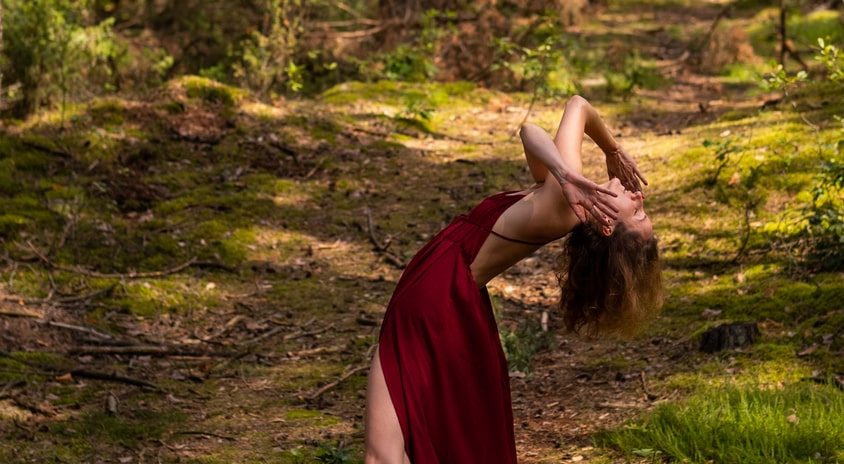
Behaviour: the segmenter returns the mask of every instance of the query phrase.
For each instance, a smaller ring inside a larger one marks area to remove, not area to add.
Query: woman
[[[520,129],[526,158],[536,185],[519,192],[507,192],[489,197],[467,214],[458,218],[420,250],[403,273],[387,309],[369,379],[366,416],[366,463],[460,463],[516,463],[516,456],[508,372],[485,283],[547,243],[568,235],[558,271],[562,294],[560,306],[567,330],[591,333],[631,333],[660,309],[662,296],[658,255],[650,220],[643,208],[644,198],[639,179],[648,184],[634,162],[611,135],[590,103],[577,95],[568,101],[554,141],[536,125],[526,124]],[[599,185],[582,176],[581,148],[584,132],[605,152],[609,182]]]

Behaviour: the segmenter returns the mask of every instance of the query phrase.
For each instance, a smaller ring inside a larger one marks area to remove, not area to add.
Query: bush
[[[13,112],[18,116],[25,116],[37,110],[44,104],[53,105],[58,100],[65,104],[68,96],[88,82],[91,76],[98,73],[106,77],[113,76],[126,50],[115,41],[111,33],[113,18],[88,27],[88,2],[67,0],[3,0],[4,14],[4,73],[11,85],[8,95],[13,101]]]

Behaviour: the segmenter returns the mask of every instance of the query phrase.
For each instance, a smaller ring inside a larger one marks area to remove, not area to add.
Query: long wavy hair
[[[640,234],[625,227],[623,223],[618,223],[610,237],[605,236],[594,225],[580,224],[569,235],[565,242],[556,267],[558,281],[562,292],[559,306],[561,310],[565,327],[568,331],[590,335],[605,334],[632,335],[638,332],[644,324],[660,312],[663,304],[663,292],[659,254],[655,237],[645,240]]]

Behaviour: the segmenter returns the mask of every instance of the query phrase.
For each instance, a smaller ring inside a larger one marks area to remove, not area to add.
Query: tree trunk
[[[787,37],[786,22],[786,0],[780,0],[779,24],[780,48],[780,58],[779,62],[785,69],[786,63],[786,59],[788,47]]]

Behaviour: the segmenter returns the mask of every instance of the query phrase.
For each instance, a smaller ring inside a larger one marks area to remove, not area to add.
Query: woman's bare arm
[[[568,99],[554,142],[561,154],[580,152],[584,133],[589,136],[607,156],[615,153],[620,147],[601,119],[594,107],[583,97],[576,95]]]
[[[590,137],[604,153],[606,157],[607,170],[609,178],[616,177],[631,191],[642,191],[639,179],[647,185],[647,181],[639,170],[635,162],[614,138],[592,105],[585,98],[578,96],[573,96],[567,103],[554,141],[559,151],[565,158],[570,154],[575,154],[578,162],[584,133]],[[570,165],[574,161],[569,159]]]
[[[617,196],[611,191],[582,176],[582,165],[579,148],[567,153],[568,156],[562,156],[554,142],[544,130],[534,124],[523,124],[520,134],[527,159],[532,172],[536,178],[538,173],[545,172],[537,182],[543,182],[549,173],[557,180],[568,203],[582,222],[586,220],[585,212],[591,214],[601,223],[608,224],[608,218],[615,219],[617,215],[616,207],[610,202],[608,196]]]

